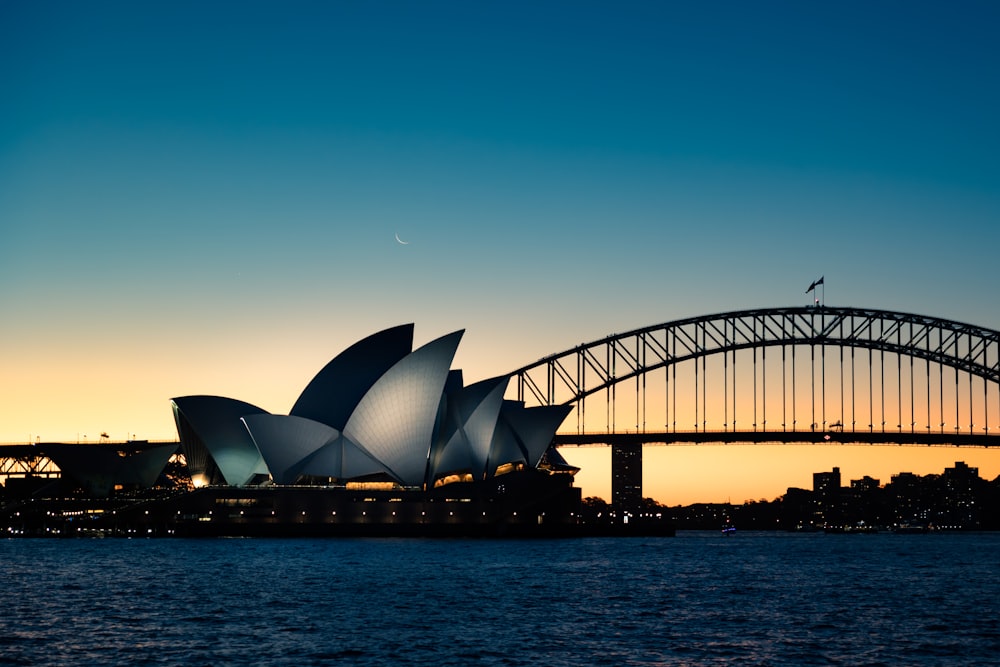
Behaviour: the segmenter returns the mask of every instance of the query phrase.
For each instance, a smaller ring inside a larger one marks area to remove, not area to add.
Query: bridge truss
[[[0,483],[6,488],[11,478],[19,478],[53,479],[61,477],[61,472],[48,455],[31,445],[13,445],[11,446],[0,446]]]
[[[980,444],[1000,444],[1000,404],[1000,332],[974,325],[907,313],[847,307],[807,306],[745,310],[683,319],[618,334],[547,357],[513,372],[517,399],[531,405],[574,404],[578,433],[601,431],[610,434],[699,432],[698,442],[717,432],[719,441],[739,441],[738,433],[772,433],[779,442],[795,440],[778,434],[846,432],[872,434],[867,440],[901,442],[935,442],[964,435]],[[587,400],[599,402],[597,416],[587,413]],[[624,412],[619,405],[623,398],[635,411]]]
[[[33,444],[0,444],[0,485],[6,487],[10,479],[37,479],[49,481],[62,478],[62,472],[50,456],[49,452],[52,446],[63,446],[64,443],[39,443]],[[126,441],[114,442],[108,440],[98,443],[87,444],[79,446],[113,451],[121,455],[138,452],[148,447],[160,444],[168,444],[173,441]]]

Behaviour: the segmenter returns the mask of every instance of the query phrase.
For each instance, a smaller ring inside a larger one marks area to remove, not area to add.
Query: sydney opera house
[[[581,493],[573,485],[574,469],[551,446],[553,435],[570,410],[567,406],[530,407],[504,398],[509,378],[504,376],[464,385],[462,371],[450,369],[463,332],[450,333],[413,350],[413,324],[380,331],[354,344],[330,361],[306,386],[287,414],[275,414],[238,399],[203,395],[175,397],[171,403],[180,443],[112,452],[85,445],[43,445],[38,448],[59,465],[64,483],[76,483],[77,503],[48,503],[43,520],[52,525],[55,517],[82,516],[90,527],[113,525],[114,532],[189,535],[439,535],[556,534],[577,524]],[[174,485],[156,485],[169,459],[175,462]],[[16,516],[41,515],[41,505],[24,504]]]
[[[527,407],[503,398],[509,379],[501,376],[464,387],[461,372],[449,370],[463,332],[451,333],[412,351],[413,325],[406,325],[379,332],[353,345],[326,365],[307,386],[287,415],[275,415],[236,399],[208,396],[184,396],[171,401],[183,451],[195,486],[213,485],[244,486],[258,484],[268,478],[276,485],[295,485],[307,479],[335,483],[363,480],[381,482],[401,488],[426,490],[449,480],[484,481],[513,469],[538,467],[556,430],[571,408],[564,406]]]
[[[572,485],[572,469],[550,445],[555,432],[571,408],[564,406],[525,407],[522,403],[504,399],[509,377],[503,376],[464,386],[462,372],[450,368],[463,332],[450,333],[413,350],[413,324],[384,330],[361,340],[333,359],[309,382],[287,415],[277,415],[236,399],[211,396],[182,396],[171,400],[181,446],[194,489],[178,505],[176,525],[187,532],[222,532],[249,533],[290,532],[379,534],[514,531],[519,527],[573,523],[580,493]]]

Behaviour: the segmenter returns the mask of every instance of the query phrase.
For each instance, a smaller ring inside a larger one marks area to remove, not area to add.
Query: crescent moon
[[[406,245],[410,243],[406,241],[403,241],[399,236],[397,232],[395,235],[395,240],[400,244]]]

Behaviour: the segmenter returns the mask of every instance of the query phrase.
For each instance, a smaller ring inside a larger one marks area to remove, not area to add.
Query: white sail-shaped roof
[[[302,392],[289,414],[314,420],[337,429],[343,429],[348,419],[361,399],[387,370],[412,351],[414,324],[406,324],[384,330],[363,339],[342,352],[327,364],[310,382]]]
[[[468,471],[474,473],[478,468],[473,458],[471,448],[465,435],[461,429],[456,429],[434,458],[431,477],[435,478],[449,472]]]
[[[322,448],[340,437],[340,431],[321,423],[301,417],[264,414],[244,416],[242,420],[266,463],[275,484],[292,484],[301,475],[309,460]]]
[[[485,397],[476,404],[474,409],[466,420],[464,430],[469,442],[476,466],[476,477],[481,479],[485,472],[493,437],[509,378],[505,376],[480,383],[489,389]]]
[[[284,485],[293,484],[302,475],[346,479],[387,472],[386,468],[335,429],[315,421],[295,416],[263,415],[251,415],[242,419],[265,460],[275,483]]]
[[[536,467],[551,443],[555,432],[566,417],[573,410],[571,406],[561,405],[529,407],[503,410],[503,419],[511,426],[527,456],[527,464],[531,467]]]
[[[502,406],[492,442],[488,465],[488,475],[493,475],[498,466],[509,463],[524,463],[531,467],[536,467],[550,444],[555,432],[572,408],[562,405],[525,408],[522,401],[504,401]]]
[[[389,473],[387,467],[358,445],[342,435],[337,442],[325,448],[307,465],[306,472],[313,475],[338,477],[345,480],[381,473]],[[339,464],[340,475],[330,474],[325,470],[336,470]]]
[[[452,428],[449,432],[447,441],[434,458],[432,477],[459,470],[470,470],[478,480],[485,474],[492,441],[509,376],[504,376],[483,381],[449,394],[448,419]]]
[[[362,398],[348,420],[343,431],[344,435],[385,465],[392,476],[406,486],[420,486],[424,483],[429,453],[444,387],[455,352],[464,332],[458,331],[435,340],[412,352],[389,369]]]
[[[497,422],[493,436],[487,466],[487,477],[492,477],[500,465],[511,463],[527,463],[528,454],[519,444],[517,435],[505,418],[501,415]]]
[[[171,399],[182,445],[192,476],[210,474],[211,464],[205,458],[205,452],[210,457],[228,485],[237,486],[248,484],[257,474],[266,474],[268,470],[263,458],[240,419],[247,415],[265,413],[262,409],[245,402],[219,396],[188,396]]]
[[[445,392],[439,408],[439,415],[435,438],[431,448],[429,468],[431,472],[429,477],[432,481],[441,473],[449,471],[471,471],[473,467],[471,454],[467,439],[461,429],[463,420],[458,413],[458,396],[464,390],[462,370],[451,370],[446,381]]]

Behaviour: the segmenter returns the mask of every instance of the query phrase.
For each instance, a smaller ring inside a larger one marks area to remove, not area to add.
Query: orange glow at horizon
[[[697,503],[742,503],[749,500],[774,500],[792,487],[812,489],[812,474],[840,467],[843,485],[866,476],[878,479],[881,485],[889,484],[892,476],[902,472],[910,472],[918,475],[939,474],[959,460],[978,468],[981,479],[992,480],[1000,476],[1000,451],[985,448],[867,445],[720,445],[695,445],[645,446],[643,453],[643,495],[669,506]],[[568,462],[582,468],[575,481],[585,495],[611,500],[611,448],[602,446],[570,447],[560,447],[560,452]]]

